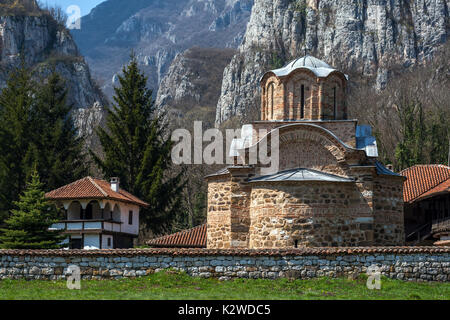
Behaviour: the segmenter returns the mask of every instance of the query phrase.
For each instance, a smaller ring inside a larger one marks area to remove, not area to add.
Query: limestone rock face
[[[230,61],[236,51],[232,49],[199,48],[195,47],[178,54],[172,63],[166,75],[163,79],[159,88],[156,101],[157,107],[170,107],[170,109],[188,110],[200,106],[205,106],[214,111],[220,94],[221,75],[225,67]]]
[[[446,41],[449,33],[449,0],[419,0],[413,1],[393,0],[389,1],[371,0],[364,1],[336,0],[255,0],[245,36],[238,52],[224,71],[221,96],[217,106],[216,123],[220,123],[235,115],[242,114],[244,109],[254,102],[254,96],[259,93],[259,80],[267,69],[275,69],[278,57],[285,63],[292,59],[304,55],[304,50],[345,72],[351,71],[373,78],[377,88],[383,89],[386,85],[392,66],[403,68],[430,59],[435,49]]]
[[[90,14],[82,18],[81,29],[72,32],[82,52],[86,57],[94,72],[102,78],[105,82],[102,88],[107,96],[111,97],[113,92],[114,80],[124,64],[128,62],[131,48],[135,52],[140,65],[149,78],[148,84],[156,93],[160,84],[177,54],[195,46],[204,47],[227,48],[237,48],[242,40],[254,0],[168,0],[164,1],[154,0],[143,1],[137,0],[109,0],[94,8]]]
[[[0,16],[0,88],[5,88],[9,71],[20,64],[22,58],[20,53],[24,52],[25,63],[32,67],[37,77],[45,76],[54,70],[64,78],[69,91],[68,103],[73,105],[73,114],[75,122],[80,134],[87,136],[87,145],[91,143],[93,128],[103,120],[105,101],[103,95],[96,87],[91,77],[88,65],[80,55],[78,49],[69,32],[63,28],[57,26],[53,19],[45,15],[36,16]]]

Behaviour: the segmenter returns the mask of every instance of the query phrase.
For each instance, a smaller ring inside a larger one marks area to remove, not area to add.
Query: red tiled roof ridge
[[[58,188],[45,193],[45,197],[50,196],[51,196],[51,194],[55,193],[61,190],[61,189],[70,187],[80,182],[89,178],[89,176],[87,176],[72,182],[66,185],[62,186]]]
[[[160,255],[177,256],[304,256],[317,255],[321,256],[334,255],[369,254],[398,254],[439,253],[450,254],[450,245],[444,246],[439,246],[408,247],[406,246],[396,247],[320,247],[276,249],[215,249],[193,248],[161,248],[139,249],[113,249],[91,250],[68,250],[60,249],[38,250],[14,249],[0,250],[0,256],[14,255],[19,256],[33,255],[34,256],[137,256],[141,255],[148,256]]]
[[[196,247],[206,248],[206,240],[207,234],[206,227],[207,229],[206,223],[201,225],[174,233],[151,239],[146,242],[148,246],[149,245],[159,247]]]
[[[423,193],[415,199],[419,199],[428,198],[428,196],[431,196],[438,193],[442,193],[445,189],[450,189],[450,178],[440,183],[429,190]]]
[[[95,178],[93,178],[90,176],[87,177],[96,188],[106,197],[108,197],[108,193],[103,190],[95,181]]]
[[[407,179],[404,184],[404,189],[403,193],[405,202],[413,202],[431,190],[449,179],[450,179],[450,167],[442,164],[430,164],[426,165],[416,165],[401,171],[400,174],[408,178]]]
[[[409,170],[413,168],[420,167],[442,167],[450,170],[450,166],[448,166],[444,164],[416,164],[401,171],[400,173],[404,173],[402,172]]]

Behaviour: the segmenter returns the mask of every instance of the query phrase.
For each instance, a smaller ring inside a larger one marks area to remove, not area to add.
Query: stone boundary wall
[[[235,278],[266,278],[273,279],[283,277],[304,279],[324,276],[339,277],[365,273],[370,265],[378,265],[383,275],[391,278],[412,281],[450,281],[450,247],[370,247],[366,248],[310,248],[279,250],[245,250],[239,249],[229,250],[193,249],[137,249],[115,250],[0,250],[0,279],[43,279],[50,280],[65,279],[68,274],[68,266],[73,264],[80,266],[82,279],[101,279],[143,276],[169,268],[186,271],[189,275],[206,278],[214,277],[224,280]]]

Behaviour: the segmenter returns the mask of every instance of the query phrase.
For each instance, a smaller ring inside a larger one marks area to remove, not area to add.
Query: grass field
[[[331,279],[325,278],[310,280],[289,280],[285,279],[271,280],[260,279],[256,280],[248,279],[240,279],[222,282],[215,279],[207,279],[193,278],[185,274],[168,271],[170,272],[162,272],[145,277],[133,279],[107,280],[81,280],[81,290],[68,290],[65,281],[50,281],[0,280],[0,299],[31,300],[39,299],[66,300],[75,299],[79,300],[124,299],[145,299],[194,300],[198,299],[211,300],[219,299],[236,300],[246,300],[255,299],[268,300],[287,299],[291,300],[304,299],[316,300],[321,299],[361,299],[365,300],[380,299],[429,299],[450,300],[450,283],[421,283],[407,282],[382,278],[381,290],[369,290],[366,286],[366,277],[362,276],[355,280],[343,279]]]

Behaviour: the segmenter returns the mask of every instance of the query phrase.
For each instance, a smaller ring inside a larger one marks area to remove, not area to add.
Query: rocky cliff
[[[228,65],[237,50],[231,49],[203,48],[195,47],[178,54],[173,61],[166,75],[163,79],[159,88],[156,101],[158,108],[165,108],[178,118],[188,118],[195,115],[196,119],[205,122],[206,127],[213,127],[215,119],[215,110],[219,96],[224,68]]]
[[[64,78],[69,91],[68,103],[73,105],[73,116],[80,133],[88,138],[88,145],[92,144],[93,129],[103,121],[104,110],[103,106],[105,102],[102,93],[96,86],[91,78],[89,67],[79,53],[78,49],[69,32],[55,21],[49,14],[39,13],[28,16],[24,15],[10,15],[0,16],[0,88],[5,87],[9,71],[20,64],[23,56],[26,64],[32,67],[37,77],[44,76],[54,70]]]
[[[220,123],[235,115],[242,115],[250,105],[255,103],[255,98],[259,93],[259,78],[269,69],[279,67],[291,59],[302,56],[305,50],[310,54],[324,60],[345,72],[364,76],[379,89],[384,88],[392,71],[397,68],[401,69],[426,60],[432,57],[434,51],[447,40],[449,33],[449,7],[450,1],[446,0],[309,0],[255,0],[247,30],[238,52],[224,71],[221,96],[217,105],[216,124]]]
[[[81,30],[74,30],[73,34],[83,54],[87,59],[96,77],[102,80],[102,88],[106,95],[111,97],[117,80],[117,75],[123,66],[129,59],[130,50],[134,50],[141,67],[149,77],[149,87],[153,88],[155,93],[177,54],[195,46],[204,47],[229,48],[236,48],[240,45],[250,16],[253,0],[168,0],[164,1],[154,0],[108,0],[93,9],[90,14],[81,19]]]

